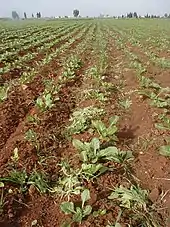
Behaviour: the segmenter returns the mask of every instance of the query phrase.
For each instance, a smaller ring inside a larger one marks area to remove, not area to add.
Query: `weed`
[[[40,148],[40,145],[38,141],[38,138],[36,133],[33,129],[29,129],[25,134],[25,139],[28,141],[35,147],[38,152]]]
[[[24,169],[24,171],[19,171],[15,170],[10,172],[8,177],[0,178],[0,181],[3,182],[10,182],[16,184],[20,186],[21,191],[23,191],[23,192],[28,190],[28,186],[30,185],[34,185],[41,193],[43,193],[47,192],[48,188],[48,186],[45,175],[41,173],[34,171],[29,177]]]
[[[124,188],[126,187],[120,186],[121,187],[115,189],[108,198],[119,202],[121,207],[122,207],[126,210],[128,210],[134,213],[134,219],[136,220],[140,220],[140,221],[144,226],[149,227],[153,226],[155,227],[159,226],[153,213],[152,207],[149,206],[148,193],[146,190],[143,190],[138,186],[131,185],[130,189]]]
[[[77,169],[78,170],[75,170],[72,168],[70,166],[67,162],[63,162],[59,165],[61,166],[62,177],[60,177],[57,183],[57,186],[53,187],[51,191],[52,193],[56,193],[60,195],[62,196],[60,197],[66,196],[68,199],[69,200],[72,195],[76,195],[80,194],[80,192],[82,188],[81,183],[79,179],[80,173],[81,175],[81,170]]]
[[[119,103],[121,107],[127,110],[128,109],[129,109],[132,104],[132,101],[129,99],[123,99],[125,100],[120,100]]]

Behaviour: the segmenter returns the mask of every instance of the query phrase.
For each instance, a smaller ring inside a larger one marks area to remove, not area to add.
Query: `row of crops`
[[[151,227],[168,226],[170,200],[169,195],[169,170],[170,143],[169,136],[170,120],[169,109],[170,103],[169,74],[170,70],[169,51],[169,29],[168,21],[158,20],[76,20],[29,22],[23,22],[17,26],[1,24],[1,38],[4,42],[0,46],[0,140],[0,224],[25,227],[36,226],[64,226],[74,226],[133,227],[140,226]]]

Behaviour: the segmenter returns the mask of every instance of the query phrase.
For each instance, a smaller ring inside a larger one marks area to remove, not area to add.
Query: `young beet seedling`
[[[91,214],[92,210],[92,209],[91,205],[86,205],[85,207],[86,200],[87,202],[90,198],[90,191],[87,189],[85,189],[81,194],[81,200],[82,202],[81,207],[77,206],[75,208],[75,204],[72,202],[63,202],[60,207],[62,211],[66,214],[70,214],[74,215],[72,217],[73,222],[76,222],[81,223],[84,217],[85,217]],[[66,225],[69,226],[71,226],[71,224]]]

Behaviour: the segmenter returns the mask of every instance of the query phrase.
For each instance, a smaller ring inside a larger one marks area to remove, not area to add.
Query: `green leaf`
[[[73,139],[72,143],[75,148],[80,151],[84,151],[84,143],[77,139]]]
[[[71,224],[66,222],[64,222],[61,227],[71,227]]]
[[[82,211],[80,207],[76,207],[76,212],[73,216],[73,221],[75,222],[79,222],[80,224],[83,218],[83,214]]]
[[[45,98],[46,106],[50,108],[53,106],[52,103],[52,97],[50,93],[46,95]]]
[[[110,136],[114,135],[117,131],[119,129],[115,126],[110,126],[107,130],[107,135]]]
[[[108,147],[108,148],[101,150],[98,152],[98,157],[103,159],[110,160],[114,160],[114,158],[118,153],[118,149],[115,147]]]
[[[109,119],[110,127],[118,123],[119,117],[120,116],[114,116]]]
[[[93,138],[91,142],[91,148],[93,148],[95,157],[96,155],[97,152],[95,151],[99,150],[100,146],[100,142],[98,138]]]
[[[85,175],[89,175],[89,177],[93,177],[97,172],[99,174],[97,174],[98,176],[102,174],[108,170],[108,167],[106,167],[101,164],[82,164],[82,169]]]
[[[0,188],[3,188],[5,186],[3,182],[0,182]]]
[[[160,154],[167,157],[170,157],[170,145],[166,145],[168,146],[161,146],[160,149]]]
[[[123,226],[118,223],[117,224],[116,222],[115,227],[121,227]]]
[[[97,131],[100,135],[103,135],[105,133],[106,129],[105,125],[104,124],[101,120],[95,120],[97,121],[92,121],[93,128],[94,127],[95,127]]]
[[[85,208],[83,210],[83,217],[90,215],[92,211],[92,209],[91,205],[89,205],[85,206]]]
[[[86,189],[81,193],[82,207],[83,208],[86,201],[90,199],[90,191],[87,189]]]
[[[61,210],[65,213],[68,214],[75,213],[74,208],[74,203],[72,202],[63,202],[60,206]]]
[[[80,154],[80,157],[81,161],[86,162],[88,162],[88,158],[87,153],[86,151],[82,151]]]
[[[155,124],[155,126],[157,129],[164,130],[170,130],[170,128],[167,127],[162,124]]]
[[[105,209],[101,210],[103,209],[99,209],[99,210],[93,212],[93,216],[96,217],[101,216],[106,214],[107,210]]]

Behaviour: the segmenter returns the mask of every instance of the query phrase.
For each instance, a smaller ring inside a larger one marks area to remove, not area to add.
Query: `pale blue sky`
[[[72,15],[72,10],[75,8],[79,9],[82,16],[87,16],[85,15],[93,16],[97,16],[101,13],[112,15],[117,15],[124,14],[130,11],[134,12],[135,11],[142,15],[147,13],[158,14],[164,14],[165,12],[170,13],[170,0],[0,0],[0,17],[5,16],[11,16],[11,11],[16,10],[22,17],[24,10],[29,15],[38,11],[42,12],[43,16],[47,16]]]

